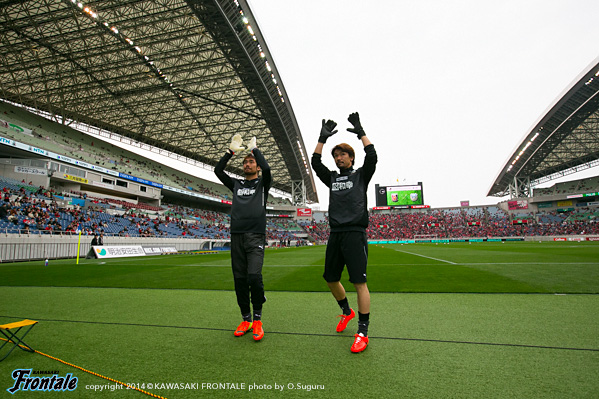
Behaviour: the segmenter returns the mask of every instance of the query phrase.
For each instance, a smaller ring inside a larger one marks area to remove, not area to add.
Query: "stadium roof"
[[[0,95],[4,99],[55,115],[58,121],[72,121],[104,130],[211,165],[216,164],[228,146],[233,135],[239,132],[246,141],[255,136],[273,171],[273,187],[291,193],[294,182],[303,182],[306,189],[306,200],[318,202],[314,180],[308,164],[308,156],[291,106],[275,64],[246,0],[109,0],[94,1],[64,0],[26,0],[22,1],[0,1]],[[230,162],[230,171],[242,175],[241,163]]]
[[[518,186],[532,186],[592,167],[599,165],[599,58],[597,58],[573,81],[545,112],[525,135],[523,140],[516,148],[500,171],[486,196],[528,196],[530,193]]]

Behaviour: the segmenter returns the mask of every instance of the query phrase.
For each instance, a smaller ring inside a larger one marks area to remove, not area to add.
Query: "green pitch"
[[[509,243],[473,243],[390,245],[369,245],[369,287],[372,292],[439,292],[482,293],[599,293],[599,243],[590,242],[540,243],[513,242]],[[44,267],[43,261],[0,265],[0,285],[11,286],[104,287],[232,290],[233,286],[229,252],[213,255],[178,255],[102,260],[81,260],[77,266],[74,259],[62,260],[51,260],[48,267]],[[324,262],[325,246],[284,249],[267,249],[265,257],[264,278],[267,291],[327,291],[322,275]],[[341,280],[347,282],[347,273]]]
[[[369,286],[372,292],[371,343],[363,354],[351,354],[349,350],[357,326],[355,320],[340,334],[334,332],[339,310],[321,277],[325,247],[267,250],[264,274],[268,300],[264,309],[265,340],[255,343],[250,336],[235,338],[231,332],[240,321],[232,285],[229,254],[150,257],[104,261],[51,260],[47,268],[42,261],[0,265],[0,324],[28,318],[40,321],[26,339],[35,349],[105,376],[135,384],[152,393],[169,398],[227,397],[376,398],[576,398],[595,397],[599,389],[599,245],[592,243],[505,243],[389,245],[369,247]],[[148,398],[140,392],[112,388],[115,384],[43,356],[16,350],[0,364],[0,392],[13,386],[12,371],[21,368],[71,373],[78,378],[78,388],[72,393],[17,391],[19,397],[79,397]],[[356,306],[355,293],[347,294],[351,305]]]

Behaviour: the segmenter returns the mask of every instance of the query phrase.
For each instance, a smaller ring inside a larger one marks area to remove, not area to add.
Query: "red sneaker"
[[[368,337],[363,335],[364,334],[355,334],[355,339],[353,344],[351,348],[351,352],[356,353],[357,353],[361,352],[365,350],[367,346],[369,341]]]
[[[336,332],[340,332],[344,331],[347,326],[348,322],[355,317],[355,313],[353,309],[351,309],[351,311],[350,315],[339,315],[338,317],[342,318],[341,319],[338,324],[336,328]]]
[[[264,331],[262,327],[262,322],[259,320],[253,322],[253,337],[255,341],[259,341],[263,338],[264,334]]]
[[[244,321],[237,327],[237,328],[234,333],[235,336],[237,337],[242,336],[249,331],[252,327],[252,322]]]

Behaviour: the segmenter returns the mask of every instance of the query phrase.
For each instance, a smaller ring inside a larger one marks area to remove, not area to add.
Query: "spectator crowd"
[[[64,198],[53,190],[32,186],[24,182],[19,185],[4,184],[0,178],[2,197],[0,204],[0,233],[76,234],[79,230],[86,235],[103,234],[108,236],[222,239],[229,239],[230,216],[224,213],[170,204],[155,207],[114,199],[88,197],[82,193],[70,193],[85,201],[85,206],[71,205],[65,206]],[[599,235],[599,209],[583,207],[563,212],[539,212],[535,214],[509,213],[493,207],[434,209],[416,212],[386,213],[371,213],[367,238],[374,240],[402,240],[422,238],[466,238],[581,235]],[[290,218],[269,218],[267,225],[267,240],[281,246],[302,245],[308,242],[324,243],[328,239],[329,229],[327,220],[296,221]]]

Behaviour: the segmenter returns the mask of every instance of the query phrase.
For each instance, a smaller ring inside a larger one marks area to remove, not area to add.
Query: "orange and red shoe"
[[[348,322],[355,317],[355,313],[353,309],[350,309],[351,311],[350,315],[339,315],[338,317],[342,318],[341,319],[338,324],[336,328],[336,332],[340,332],[344,331],[347,326]]]
[[[261,320],[255,320],[253,324],[253,337],[255,341],[259,341],[263,338],[264,334],[264,331],[262,327],[262,323]]]
[[[356,353],[357,353],[361,352],[365,350],[367,346],[369,341],[368,337],[360,333],[361,334],[355,334],[355,339],[353,344],[351,348],[351,352]]]
[[[242,336],[249,331],[252,327],[252,322],[244,321],[243,321],[237,328],[234,333],[235,336],[237,337]]]

